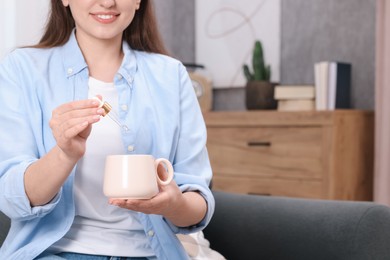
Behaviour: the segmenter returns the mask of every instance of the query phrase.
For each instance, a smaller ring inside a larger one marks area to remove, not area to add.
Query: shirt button
[[[117,77],[118,80],[120,80],[124,77],[120,74],[118,74]]]
[[[73,69],[72,68],[68,68],[67,70],[67,74],[70,75],[73,73]]]
[[[121,109],[124,111],[127,111],[128,107],[127,105],[121,105]]]
[[[133,145],[129,145],[127,148],[127,149],[129,152],[133,152],[134,150],[134,146]]]
[[[148,236],[152,237],[153,235],[154,237],[154,231],[153,230],[149,230],[148,232]]]

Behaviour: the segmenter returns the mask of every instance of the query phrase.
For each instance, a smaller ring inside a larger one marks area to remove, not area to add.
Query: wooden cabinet
[[[274,195],[326,199],[355,200],[372,200],[373,148],[374,114],[368,111],[342,110],[328,111],[289,112],[270,111],[212,112],[204,114],[208,132],[208,138],[207,145],[214,174],[213,181],[213,189],[242,193]]]

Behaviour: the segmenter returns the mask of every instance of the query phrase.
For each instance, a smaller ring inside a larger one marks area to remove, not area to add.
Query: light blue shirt
[[[66,102],[88,98],[88,68],[73,33],[71,38],[64,46],[46,49],[24,48],[15,50],[4,59],[0,65],[0,209],[12,220],[11,229],[0,251],[0,259],[33,259],[65,234],[71,226],[75,213],[75,206],[73,192],[74,170],[57,195],[48,205],[31,207],[24,188],[24,173],[27,167],[51,150],[56,143],[49,126],[52,110]],[[125,42],[123,48],[125,54],[123,62],[115,77],[114,81],[119,97],[119,107],[127,106],[126,110],[117,108],[120,118],[131,130],[122,132],[123,154],[152,154],[155,158],[166,157],[174,164],[174,179],[182,191],[199,191],[207,201],[208,209],[206,216],[198,225],[186,228],[177,227],[161,216],[139,213],[141,222],[158,259],[179,260],[188,258],[175,233],[189,233],[201,230],[208,224],[214,211],[214,199],[208,187],[212,174],[206,147],[206,127],[192,85],[185,68],[178,60],[162,55],[131,50]]]

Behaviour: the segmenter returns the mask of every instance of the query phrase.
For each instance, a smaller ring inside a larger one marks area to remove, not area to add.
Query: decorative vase
[[[265,109],[277,109],[277,102],[274,98],[274,89],[276,84],[268,81],[249,81],[246,86],[246,106],[248,110]]]

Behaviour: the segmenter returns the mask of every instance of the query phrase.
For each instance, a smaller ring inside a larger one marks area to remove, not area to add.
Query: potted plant
[[[244,74],[247,80],[246,89],[246,106],[248,110],[255,109],[275,109],[277,106],[277,102],[274,98],[274,92],[275,84],[270,82],[271,74],[271,69],[270,65],[265,65],[263,50],[261,42],[256,39],[253,51],[252,60],[252,64],[253,68],[251,72],[248,65],[243,65]]]

